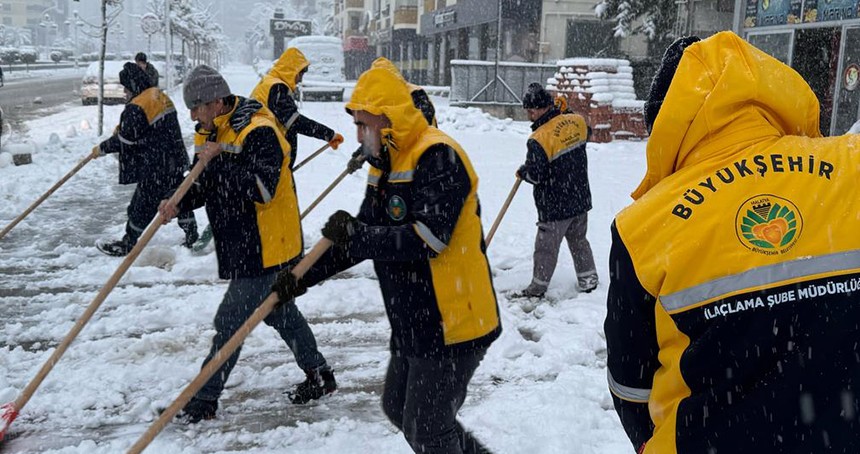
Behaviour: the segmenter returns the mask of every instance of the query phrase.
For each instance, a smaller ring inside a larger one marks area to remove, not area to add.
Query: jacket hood
[[[379,57],[372,62],[371,68],[380,68],[385,69],[391,72],[396,76],[404,81],[406,84],[410,93],[416,90],[422,89],[419,86],[409,83],[403,76],[399,69],[391,61],[384,57]]]
[[[725,31],[686,47],[655,122],[646,148],[647,168],[645,177],[631,197],[638,199],[665,178],[686,167],[705,161],[724,158],[757,143],[790,135],[820,137],[818,100],[806,82],[793,69],[749,44],[734,33]]]
[[[415,107],[408,87],[404,79],[387,69],[376,67],[370,69],[362,74],[357,82],[350,101],[345,107],[348,113],[355,111],[365,111],[374,115],[385,115],[391,123],[391,127],[382,130],[382,145],[386,146],[393,152],[408,149],[425,129],[429,127],[420,110]]]
[[[297,75],[304,70],[309,67],[309,62],[302,52],[293,46],[283,52],[270,71],[269,75],[281,80],[288,85],[291,91],[295,91],[297,85],[296,80]]]
[[[151,81],[148,75],[136,64],[132,62],[126,62],[119,74],[120,84],[132,93],[132,98],[137,96],[147,89],[152,87]]]

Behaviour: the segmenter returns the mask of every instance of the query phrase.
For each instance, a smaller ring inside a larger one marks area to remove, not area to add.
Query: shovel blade
[[[13,401],[0,407],[0,429],[0,442],[2,442],[5,436],[6,432],[18,415],[18,411]]]

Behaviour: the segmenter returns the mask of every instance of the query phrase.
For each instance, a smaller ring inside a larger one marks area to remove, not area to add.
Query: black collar
[[[557,107],[553,106],[547,112],[532,123],[531,126],[532,131],[536,130],[548,122],[553,118],[561,114],[560,110]]]

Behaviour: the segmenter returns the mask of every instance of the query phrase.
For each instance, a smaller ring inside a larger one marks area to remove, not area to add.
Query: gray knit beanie
[[[231,91],[225,79],[212,67],[205,65],[200,65],[193,68],[188,75],[184,83],[183,95],[186,106],[190,109],[231,95]]]

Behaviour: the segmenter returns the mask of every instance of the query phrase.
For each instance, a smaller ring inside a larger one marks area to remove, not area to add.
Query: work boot
[[[337,386],[333,372],[328,366],[323,366],[317,368],[305,370],[306,380],[298,385],[294,391],[288,393],[290,401],[295,404],[304,404],[312,400],[318,399],[326,395],[331,394],[336,391]]]
[[[546,287],[536,283],[532,281],[526,288],[519,292],[513,294],[513,297],[520,298],[539,298],[543,297],[546,291]]]
[[[597,287],[598,283],[598,277],[596,273],[592,274],[578,278],[578,285],[580,293],[589,293],[593,291]]]
[[[125,237],[122,239],[110,242],[105,242],[100,240],[96,242],[97,249],[107,255],[117,257],[125,257],[133,249],[134,245]]]
[[[185,236],[185,240],[182,244],[183,247],[190,249],[192,249],[195,244],[198,240],[200,236],[196,230],[190,230],[192,231],[187,231]]]
[[[185,406],[176,417],[187,424],[195,424],[203,420],[210,420],[215,418],[218,407],[218,402],[205,400],[196,398],[192,398]]]

